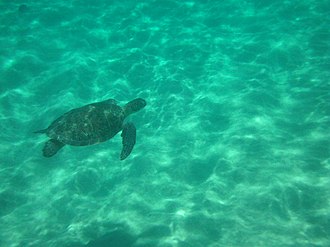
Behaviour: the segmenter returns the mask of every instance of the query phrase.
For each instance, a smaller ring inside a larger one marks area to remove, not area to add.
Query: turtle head
[[[124,107],[125,116],[127,116],[140,110],[146,106],[146,102],[145,100],[141,98],[137,98],[127,103]]]

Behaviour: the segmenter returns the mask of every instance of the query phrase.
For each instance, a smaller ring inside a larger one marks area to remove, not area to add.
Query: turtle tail
[[[47,132],[47,129],[43,129],[41,130],[35,131],[32,133],[38,133],[43,134]]]

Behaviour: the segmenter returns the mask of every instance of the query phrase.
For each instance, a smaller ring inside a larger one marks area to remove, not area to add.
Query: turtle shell
[[[94,144],[106,141],[116,135],[120,131],[122,130],[123,123],[125,116],[122,108],[114,103],[111,99],[106,101],[91,104],[78,108],[74,109],[64,114],[51,123],[51,125],[47,128],[46,133],[50,138],[55,139],[65,144],[77,146],[82,146]]]

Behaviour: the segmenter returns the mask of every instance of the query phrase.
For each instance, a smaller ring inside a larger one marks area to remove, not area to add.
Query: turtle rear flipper
[[[43,156],[47,157],[51,157],[57,153],[65,144],[59,141],[54,139],[51,139],[46,142],[44,147],[43,150]]]
[[[121,160],[123,160],[128,157],[131,152],[132,151],[136,141],[136,129],[133,123],[126,123],[124,126],[121,134],[122,138],[122,149],[120,157]]]

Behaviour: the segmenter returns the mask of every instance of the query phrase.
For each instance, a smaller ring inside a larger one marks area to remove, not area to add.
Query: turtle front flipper
[[[121,132],[122,140],[122,149],[120,157],[121,160],[123,160],[128,157],[131,152],[132,151],[136,141],[136,129],[133,123],[126,123],[123,127],[122,134]]]
[[[59,141],[54,139],[51,139],[46,142],[44,147],[43,150],[43,156],[47,157],[51,157],[57,153],[65,144]]]

